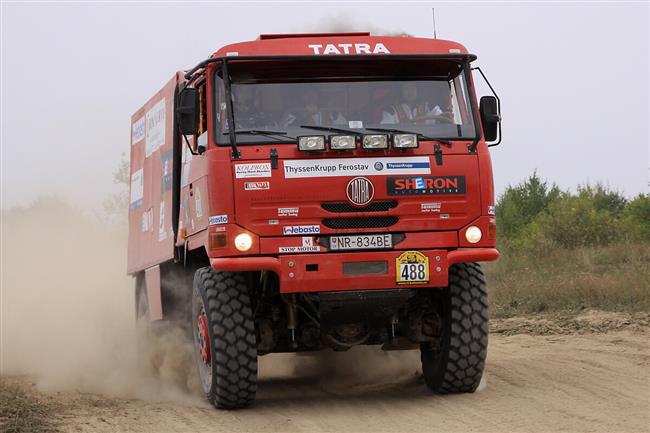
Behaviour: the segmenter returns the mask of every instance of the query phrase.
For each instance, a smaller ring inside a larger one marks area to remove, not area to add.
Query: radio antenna
[[[433,26],[433,31],[434,39],[437,39],[436,29],[435,12],[435,8],[432,8],[432,12]]]

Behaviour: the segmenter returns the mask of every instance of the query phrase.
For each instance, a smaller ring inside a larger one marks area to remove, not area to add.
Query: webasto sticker
[[[250,178],[267,177],[271,177],[271,163],[251,163],[249,164],[235,164],[235,170],[236,178]]]
[[[430,174],[430,162],[428,157],[404,157],[400,158],[349,158],[327,159],[291,160],[284,161],[284,178],[336,177],[341,176],[393,175],[408,174]]]
[[[303,226],[283,226],[283,234],[286,235],[311,234],[316,234],[320,233],[320,225],[307,225]]]
[[[419,177],[407,177],[387,178],[387,194],[392,196],[407,195],[433,195],[456,194],[464,194],[466,190],[465,176],[421,176]]]
[[[228,223],[228,215],[215,215],[209,217],[209,225],[213,225],[224,224]]]

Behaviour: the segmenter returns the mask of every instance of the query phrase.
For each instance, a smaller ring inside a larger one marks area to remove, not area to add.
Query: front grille
[[[357,207],[345,202],[327,202],[321,204],[322,208],[330,212],[339,213],[366,212],[377,212],[388,211],[388,210],[396,207],[398,203],[396,200],[388,200],[386,201],[377,201],[363,207]]]
[[[329,228],[336,229],[372,228],[390,227],[398,222],[398,217],[394,216],[388,216],[386,217],[364,217],[342,218],[328,218],[323,220],[323,225]]]

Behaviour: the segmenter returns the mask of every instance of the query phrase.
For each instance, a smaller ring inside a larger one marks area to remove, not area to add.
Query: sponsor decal
[[[464,194],[466,191],[465,176],[422,176],[420,177],[407,177],[387,178],[387,194],[392,196],[407,195],[433,195],[456,194]]]
[[[225,232],[226,230],[227,229],[223,226],[218,226],[213,229],[214,232]]]
[[[441,214],[439,215],[440,219],[449,219],[449,214]]]
[[[299,213],[299,208],[291,207],[293,208],[278,208],[278,217],[297,217]]]
[[[430,174],[430,162],[428,157],[402,157],[400,158],[348,158],[326,159],[294,160],[284,161],[284,174],[285,178],[338,177],[343,176],[393,175]]]
[[[228,223],[228,215],[215,215],[209,217],[209,225],[213,225],[226,224]]]
[[[363,121],[359,120],[350,120],[348,123],[348,127],[354,129],[358,129],[363,128]]]
[[[304,226],[283,226],[283,234],[286,235],[312,234],[320,234],[320,225],[306,225]]]
[[[279,220],[275,219],[269,219],[268,222],[269,225],[277,225],[279,224]]]
[[[421,212],[424,213],[429,213],[440,212],[441,207],[441,203],[439,202],[433,202],[431,203],[421,203]]]
[[[137,143],[142,140],[145,136],[145,118],[146,117],[142,116],[132,124],[132,139],[131,144],[133,145]]]
[[[494,205],[490,205],[489,207],[488,205],[487,214],[490,215],[494,215],[496,214],[495,207]]]
[[[130,211],[140,207],[142,205],[143,197],[144,184],[143,183],[144,180],[143,175],[143,168],[131,173],[130,198]]]
[[[316,252],[321,251],[320,245],[316,245],[313,237],[302,237],[302,246],[279,247],[279,252],[282,253],[308,252]]]
[[[365,206],[372,201],[374,194],[374,187],[371,181],[363,177],[356,177],[349,181],[346,187],[346,195],[351,204],[358,206]]]
[[[266,181],[261,181],[257,182],[244,182],[244,189],[247,190],[269,190],[270,188],[270,182]]]
[[[161,189],[162,193],[166,192],[171,190],[172,186],[172,174],[171,170],[172,162],[172,153],[170,150],[169,152],[161,153],[161,169],[162,173],[161,182]]]
[[[267,177],[271,177],[271,163],[252,163],[248,164],[235,164],[235,170],[236,178],[250,178]]]
[[[165,143],[165,136],[166,124],[165,119],[166,111],[165,98],[163,98],[150,109],[146,114],[146,129],[145,152],[145,157],[148,157],[161,146]]]
[[[167,237],[167,233],[165,229],[165,202],[161,200],[159,211],[159,233],[158,240],[161,241],[165,240]]]
[[[311,252],[316,252],[320,251],[320,247],[316,246],[292,246],[290,247],[279,247],[279,253],[290,253]]]
[[[153,213],[151,208],[149,208],[149,209],[143,212],[141,216],[141,232],[148,232],[152,230],[153,228]]]
[[[386,46],[382,43],[371,44],[363,43],[339,43],[337,44],[309,44],[308,47],[312,49],[315,55],[328,55],[335,54],[339,55],[344,54],[390,54],[390,52]]]

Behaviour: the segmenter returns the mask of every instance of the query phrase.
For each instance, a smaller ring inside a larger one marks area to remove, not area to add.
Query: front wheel
[[[252,403],[255,398],[257,386],[257,344],[253,316],[247,283],[243,274],[230,272],[218,272],[209,267],[198,269],[194,278],[192,304],[192,320],[195,354],[202,386],[208,401],[218,408],[225,409],[234,409],[244,407]]]
[[[439,393],[459,393],[474,392],[479,385],[485,365],[488,337],[488,315],[487,288],[484,275],[478,263],[462,263],[453,265],[449,270],[449,284],[442,295],[441,315],[443,332],[440,343],[436,347],[427,342],[420,346],[423,372],[426,384],[433,391]]]

